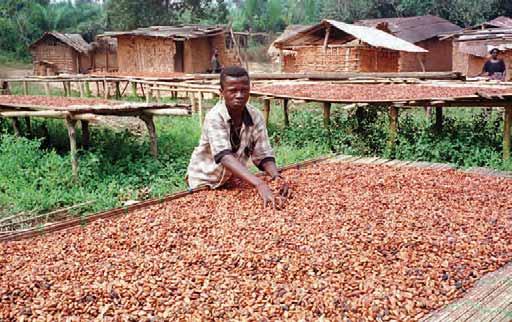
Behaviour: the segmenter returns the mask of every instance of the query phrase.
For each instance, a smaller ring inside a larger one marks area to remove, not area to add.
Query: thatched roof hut
[[[321,23],[295,32],[274,42],[274,46],[283,53],[283,72],[398,72],[398,61],[400,52],[425,53],[426,50],[379,29],[356,25],[348,24],[332,20],[323,20]]]
[[[92,47],[84,40],[80,34],[67,34],[55,32],[45,32],[43,36],[30,45],[29,49],[32,55],[35,75],[53,75],[63,73],[69,73],[74,74],[87,72],[91,66],[91,58],[90,54]]]

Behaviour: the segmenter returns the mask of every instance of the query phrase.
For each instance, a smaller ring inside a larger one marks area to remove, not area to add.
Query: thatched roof
[[[333,20],[323,20],[321,23],[284,38],[284,39],[275,42],[276,47],[282,49],[286,49],[304,45],[320,45],[324,43],[325,30],[330,27],[334,28],[340,36],[335,40],[342,43],[348,43],[356,39],[373,47],[384,48],[392,50],[419,53],[427,52],[427,50],[394,36],[384,31],[374,28],[358,25],[347,24]],[[331,42],[334,37],[331,37]],[[334,34],[335,32],[330,32]]]
[[[500,16],[496,18],[478,25],[468,28],[474,30],[478,29],[493,28],[512,28],[512,18],[511,18],[504,16]]]
[[[279,54],[279,50],[275,47],[275,43],[287,38],[311,27],[311,25],[289,25],[283,32],[269,47],[267,54],[272,57],[276,56]]]
[[[29,48],[30,50],[36,46],[41,42],[49,38],[54,38],[67,45],[71,47],[80,53],[88,54],[93,47],[85,41],[80,34],[67,34],[55,32],[45,32],[43,36],[34,42]]]
[[[387,23],[389,29],[393,35],[406,41],[413,43],[415,43],[436,37],[442,34],[451,33],[460,31],[462,28],[442,18],[431,15],[427,15],[425,16],[421,16],[398,18],[392,18],[374,19],[360,20],[354,23],[356,24],[371,27],[376,27],[380,24]]]
[[[99,36],[101,37],[108,36],[112,37],[131,36],[156,37],[161,38],[170,38],[174,40],[184,40],[196,38],[211,37],[225,32],[229,29],[224,25],[209,26],[201,25],[180,25],[176,26],[153,26],[145,28],[140,28],[131,31],[115,32],[107,32]]]

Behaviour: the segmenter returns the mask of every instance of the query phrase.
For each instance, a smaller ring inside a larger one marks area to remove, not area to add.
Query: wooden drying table
[[[394,151],[398,130],[398,118],[400,108],[425,108],[436,107],[436,129],[441,130],[443,119],[443,107],[503,107],[505,111],[504,121],[503,160],[509,160],[511,144],[510,139],[512,119],[512,85],[492,85],[479,83],[443,82],[438,83],[430,82],[411,84],[375,84],[372,80],[371,84],[346,84],[321,82],[288,82],[282,85],[274,84],[257,86],[251,91],[251,95],[262,99],[264,117],[268,124],[268,121],[272,99],[282,100],[285,127],[289,125],[288,105],[290,100],[296,100],[302,102],[316,102],[322,104],[324,115],[324,126],[328,128],[330,124],[331,104],[340,104],[358,106],[383,106],[388,108],[390,121],[388,143],[388,150]],[[420,95],[414,91],[420,87],[427,87],[432,93],[425,93],[425,88]]]
[[[30,117],[52,118],[63,119],[67,127],[70,144],[70,149],[73,177],[78,178],[77,142],[76,137],[76,125],[79,120],[81,124],[83,146],[87,148],[89,145],[89,122],[95,122],[102,116],[136,117],[139,118],[145,123],[149,133],[151,150],[151,154],[156,158],[158,154],[156,128],[154,122],[154,117],[159,116],[186,116],[190,115],[190,106],[181,104],[133,103],[124,103],[111,101],[99,102],[96,100],[60,98],[54,98],[57,106],[34,103],[27,103],[41,98],[22,96],[0,96],[0,117],[11,119],[15,134],[21,135],[19,120],[20,117],[24,117],[27,124],[27,129],[31,132]],[[51,98],[45,98],[45,100],[51,100]]]

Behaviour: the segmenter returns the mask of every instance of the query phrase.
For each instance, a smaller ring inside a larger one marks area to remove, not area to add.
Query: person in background
[[[243,67],[231,66],[223,69],[220,75],[220,91],[222,98],[206,115],[198,147],[194,148],[188,168],[187,177],[189,188],[193,189],[205,186],[215,189],[220,187],[224,184],[233,176],[240,178],[254,187],[262,199],[265,207],[269,205],[274,208],[281,208],[289,194],[289,187],[287,182],[278,170],[263,116],[259,110],[247,104],[250,93],[250,79],[248,73]],[[261,170],[271,177],[275,182],[279,193],[275,195],[265,181],[252,173],[247,166],[249,160]]]
[[[219,60],[219,56],[218,49],[215,49],[213,55],[211,59],[211,72],[214,73],[220,73],[222,69],[222,67]]]
[[[504,60],[499,58],[499,52],[500,52],[498,48],[494,48],[490,50],[491,58],[484,64],[482,72],[479,76],[488,76],[492,80],[496,80],[505,81],[506,77],[506,66]]]

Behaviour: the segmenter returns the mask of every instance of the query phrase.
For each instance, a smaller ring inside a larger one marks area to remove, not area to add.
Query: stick
[[[78,121],[68,118],[66,118],[66,126],[68,130],[68,135],[70,143],[70,153],[72,169],[73,176],[75,180],[78,180],[78,165],[77,154],[76,133],[76,122]]]
[[[511,138],[511,134],[512,112],[512,106],[507,106],[506,108],[505,106],[504,120],[504,124],[503,145],[503,159],[506,161],[510,159]]]
[[[145,122],[149,133],[150,141],[150,145],[151,153],[154,158],[158,158],[158,152],[157,141],[156,128],[153,120],[153,116],[151,115],[144,114],[139,117]]]
[[[81,123],[82,133],[82,145],[84,149],[88,149],[90,145],[90,136],[89,125],[89,121],[83,120],[81,120],[80,123]]]
[[[271,100],[269,99],[264,99],[263,111],[265,123],[267,127],[269,123],[270,112],[271,108]]]

